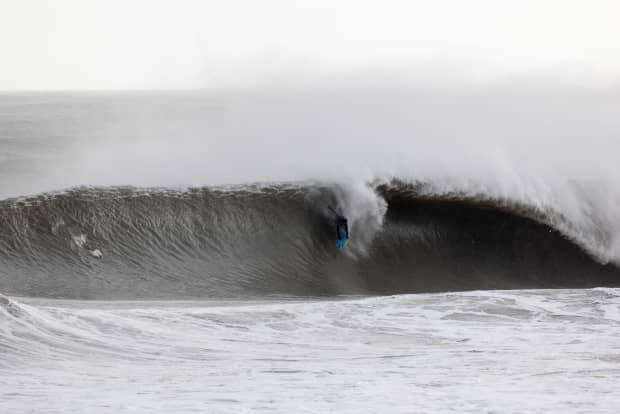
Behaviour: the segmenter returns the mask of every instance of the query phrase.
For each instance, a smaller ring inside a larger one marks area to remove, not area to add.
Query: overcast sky
[[[526,0],[450,0],[408,1],[314,0],[302,1],[280,0],[245,1],[157,0],[0,0],[0,90],[99,89],[175,89],[300,84],[351,79],[389,79],[401,82],[481,84],[518,80],[580,84],[614,84],[620,81],[620,23],[620,3],[616,1]]]

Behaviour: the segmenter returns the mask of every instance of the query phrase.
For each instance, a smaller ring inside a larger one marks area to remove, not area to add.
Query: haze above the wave
[[[537,1],[442,0],[438,1],[292,1],[278,0],[257,2],[234,0],[223,2],[191,0],[178,1],[162,0],[107,1],[81,0],[5,0],[0,5],[0,50],[4,59],[0,68],[0,90],[193,89],[280,86],[313,86],[353,79],[379,83],[387,79],[415,85],[486,85],[500,83],[524,82],[529,84],[598,85],[617,84],[620,65],[620,52],[616,44],[620,34],[617,18],[620,8],[617,2],[600,0],[586,2],[553,0]]]

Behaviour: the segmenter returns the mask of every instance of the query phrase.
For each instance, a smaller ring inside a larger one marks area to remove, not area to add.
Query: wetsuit
[[[349,236],[348,223],[347,219],[330,206],[327,206],[329,210],[334,213],[335,217],[336,230],[337,242],[337,247],[341,249],[345,247],[347,243]]]
[[[342,216],[337,216],[336,221],[336,231],[337,239],[339,240],[346,239],[349,237],[348,226],[348,222],[346,218]]]
[[[339,249],[343,249],[346,245],[348,240],[349,235],[348,228],[348,224],[347,219],[343,217],[338,215],[336,219],[336,228],[337,240],[336,244]]]

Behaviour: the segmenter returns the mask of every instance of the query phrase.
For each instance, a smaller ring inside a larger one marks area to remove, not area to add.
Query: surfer
[[[337,247],[341,248],[341,249],[345,247],[349,237],[348,226],[348,222],[346,218],[342,216],[337,216],[336,222],[337,240]]]
[[[333,208],[329,207],[329,209],[335,214],[335,218],[337,241],[337,247],[341,249],[345,247],[349,238],[348,222],[347,218],[337,212]]]

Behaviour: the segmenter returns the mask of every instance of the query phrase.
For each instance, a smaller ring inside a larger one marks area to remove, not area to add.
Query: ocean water
[[[617,380],[620,376],[620,197],[615,138],[620,128],[615,109],[620,99],[614,91],[584,90],[407,91],[402,89],[140,94],[16,94],[0,96],[0,412],[24,413],[347,412],[617,412]],[[334,223],[327,206],[335,206],[348,217],[351,237],[346,250],[337,250]]]
[[[2,348],[0,408],[7,412],[67,413],[72,412],[293,412],[557,412],[617,412],[617,379],[620,374],[620,292],[616,289],[583,290],[529,290],[406,295],[328,300],[241,302],[125,302],[18,300],[3,299],[1,342]]]

